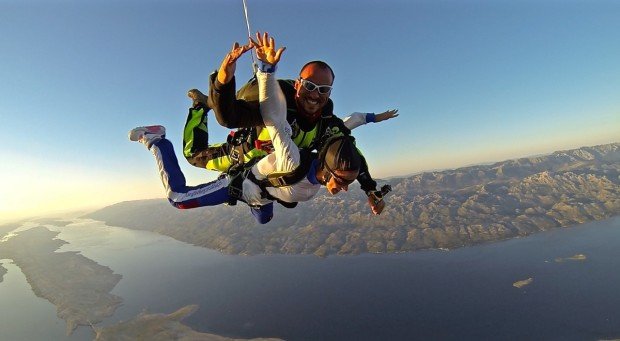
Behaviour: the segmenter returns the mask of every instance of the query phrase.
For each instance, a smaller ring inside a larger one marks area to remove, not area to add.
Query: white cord
[[[245,17],[248,35],[249,38],[251,38],[251,32],[248,14],[247,3],[246,5],[246,0],[242,0],[243,4]],[[257,65],[255,61],[253,52],[251,51],[252,64],[253,74],[256,74],[257,70]]]

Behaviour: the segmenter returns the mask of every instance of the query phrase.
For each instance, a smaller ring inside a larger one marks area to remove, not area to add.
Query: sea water
[[[196,330],[233,337],[277,337],[289,340],[312,340],[525,339],[590,340],[620,337],[620,229],[620,217],[609,220],[549,231],[528,237],[447,251],[433,250],[410,253],[327,257],[282,255],[232,256],[193,246],[153,233],[106,226],[97,221],[79,220],[64,227],[45,225],[60,232],[58,238],[68,241],[56,252],[77,251],[123,276],[111,293],[123,297],[123,304],[98,326],[105,326],[134,317],[141,312],[170,313],[188,304],[199,304],[199,310],[182,322]],[[2,261],[9,270],[0,286],[0,309],[7,320],[21,321],[21,325],[39,324],[54,329],[45,339],[64,339],[64,322],[55,317],[55,306],[33,295],[18,268],[7,261]],[[0,333],[16,337],[27,332],[16,323],[1,324]],[[92,339],[91,327],[80,327],[70,339]],[[12,305],[37,305],[33,308],[9,309],[4,306],[10,296]],[[513,286],[515,282],[531,278],[531,283],[521,288]],[[583,253],[585,259],[570,259]]]
[[[42,298],[35,296],[20,269],[9,260],[5,259],[0,260],[0,265],[8,270],[0,284],[0,340],[23,341],[44,340],[47,338],[51,340],[58,340],[65,339],[65,325],[64,321],[56,317],[56,307],[49,302]]]

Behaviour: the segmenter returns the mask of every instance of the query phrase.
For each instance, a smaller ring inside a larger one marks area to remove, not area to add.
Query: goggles
[[[298,78],[301,84],[306,91],[311,92],[315,90],[317,90],[319,94],[328,94],[332,91],[332,86],[330,85],[318,85],[308,80],[302,78]]]
[[[339,187],[344,187],[349,185],[355,181],[355,179],[351,180],[347,179],[345,179],[335,174],[333,170],[325,163],[324,166],[327,171],[327,173],[324,178],[323,181],[326,183],[328,183],[332,177],[333,177],[336,183]]]

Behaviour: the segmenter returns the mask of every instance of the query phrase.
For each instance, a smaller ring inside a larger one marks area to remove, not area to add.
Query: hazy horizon
[[[98,205],[90,205],[78,206],[70,208],[58,209],[43,211],[36,213],[25,213],[27,212],[17,213],[11,217],[5,217],[4,214],[0,215],[0,223],[9,223],[26,219],[51,218],[61,218],[67,216],[74,216],[77,214],[82,214],[124,201],[158,199],[165,199],[164,194],[146,198],[130,199],[124,199],[102,203]],[[380,179],[394,179],[407,177],[428,172],[432,172],[452,170],[479,165],[486,165],[523,158],[542,156],[565,150],[569,150],[573,149],[618,143],[620,142],[612,142],[586,146],[585,145],[574,148],[559,149],[550,152],[518,156],[506,159],[462,165],[456,167],[452,167],[437,169],[431,169],[414,172],[407,174],[401,174],[379,178]]]

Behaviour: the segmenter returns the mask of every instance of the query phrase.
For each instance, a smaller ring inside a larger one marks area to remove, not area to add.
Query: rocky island
[[[524,280],[516,281],[518,282],[513,283],[513,286],[520,289],[532,283],[533,281],[533,277],[532,279],[531,277]]]
[[[563,258],[559,257],[555,259],[555,262],[560,263],[566,261],[583,261],[587,259],[587,256],[583,254],[576,254],[576,255],[569,257],[567,257]]]
[[[603,145],[556,152],[548,155],[509,160],[489,165],[481,165],[437,172],[431,172],[377,182],[391,184],[393,191],[387,199],[388,206],[382,215],[374,216],[369,213],[365,195],[357,188],[352,188],[347,192],[332,197],[323,190],[312,201],[301,203],[294,209],[285,209],[277,204],[273,221],[265,225],[257,225],[244,205],[211,207],[186,210],[173,209],[165,199],[124,202],[110,206],[85,216],[112,225],[151,231],[170,236],[181,241],[231,254],[281,253],[286,254],[312,254],[316,255],[403,252],[433,248],[451,249],[463,246],[529,235],[541,231],[605,219],[620,214],[620,143]]]

